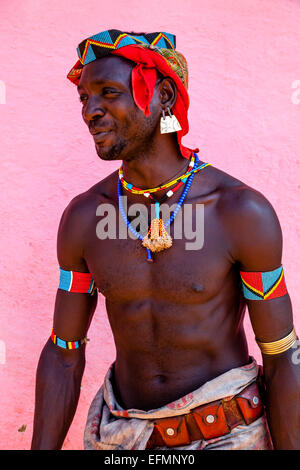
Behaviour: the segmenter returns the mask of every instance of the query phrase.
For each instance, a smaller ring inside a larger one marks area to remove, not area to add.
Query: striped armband
[[[86,273],[71,271],[64,270],[60,267],[60,275],[59,284],[58,288],[69,292],[80,293],[88,293],[93,295],[95,288],[95,284],[93,279],[90,273]]]
[[[277,298],[283,296],[287,293],[287,289],[284,276],[283,267],[281,266],[272,271],[264,272],[240,272],[242,283],[244,298],[252,300],[267,300]]]
[[[64,349],[68,349],[70,350],[74,349],[78,349],[82,344],[87,343],[88,339],[86,338],[80,340],[74,341],[67,341],[63,340],[56,335],[54,334],[54,330],[52,330],[51,334],[51,338],[54,344]]]

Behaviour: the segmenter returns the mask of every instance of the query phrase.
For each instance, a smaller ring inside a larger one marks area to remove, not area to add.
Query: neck
[[[123,161],[123,169],[124,179],[134,185],[143,189],[155,187],[169,180],[178,173],[185,171],[188,164],[188,160],[182,156],[176,139],[171,134],[163,136],[166,137],[157,142],[144,152],[137,154],[134,159]]]

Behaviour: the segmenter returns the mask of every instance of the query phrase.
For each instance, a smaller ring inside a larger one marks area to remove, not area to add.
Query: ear
[[[177,90],[176,86],[174,82],[171,78],[167,77],[164,77],[159,83],[158,87],[159,91],[159,95],[161,106],[161,108],[165,110],[166,110],[168,106],[171,110],[174,105],[176,101],[177,95]]]

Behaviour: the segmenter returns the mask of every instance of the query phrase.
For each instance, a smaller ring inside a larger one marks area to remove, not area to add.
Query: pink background
[[[30,445],[34,404],[35,371],[40,352],[50,333],[58,275],[56,255],[56,232],[63,209],[74,196],[88,188],[118,167],[118,163],[102,163],[96,155],[93,143],[81,118],[76,88],[64,78],[75,61],[77,44],[88,36],[109,28],[142,31],[165,31],[177,34],[177,48],[187,56],[190,72],[190,132],[183,142],[190,146],[200,146],[202,158],[260,191],[272,202],[281,222],[284,239],[283,263],[299,332],[299,216],[299,134],[300,118],[299,89],[292,88],[300,85],[299,54],[300,31],[299,26],[300,0],[154,0],[150,2],[141,0],[112,1],[90,0],[84,2],[77,0],[1,0],[0,5],[0,47],[1,67],[0,71],[1,169],[0,234],[2,250],[0,289],[0,449],[28,449]],[[92,338],[87,349],[87,363],[78,410],[64,445],[64,449],[81,449],[84,425],[88,408],[115,353],[103,302],[101,298],[88,336]],[[248,319],[246,325],[251,353],[261,360]],[[27,425],[25,432],[17,432],[22,425]]]

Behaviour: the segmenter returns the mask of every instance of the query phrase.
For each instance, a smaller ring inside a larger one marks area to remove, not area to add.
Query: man
[[[233,177],[199,160],[196,153],[182,144],[182,138],[188,131],[187,65],[184,58],[175,48],[175,37],[167,33],[127,33],[109,29],[82,42],[78,49],[79,60],[67,77],[78,86],[83,118],[93,136],[97,153],[102,160],[122,160],[122,167],[73,200],[63,214],[58,233],[58,258],[61,274],[54,315],[53,331],[41,355],[37,371],[36,402],[32,449],[60,449],[76,411],[85,360],[85,338],[97,304],[94,286],[105,296],[108,315],[116,346],[116,358],[90,408],[84,439],[86,449],[271,449],[300,449],[299,368],[292,357],[297,343],[293,324],[291,303],[286,288],[281,264],[282,238],[280,226],[273,208],[263,195]],[[168,206],[177,204],[175,214],[190,204],[194,223],[197,206],[204,207],[204,243],[200,249],[186,249],[186,237],[174,237],[175,215],[166,221],[160,213],[162,203]],[[136,237],[98,237],[99,208],[108,204],[122,214],[117,228],[126,225]],[[264,409],[259,368],[253,358],[249,357],[243,324],[246,303],[258,343],[262,351],[267,416],[273,444],[270,439]],[[133,225],[123,205],[125,195],[128,209],[138,203],[147,208],[149,232],[144,233]],[[156,209],[154,218],[150,210],[154,205]]]

